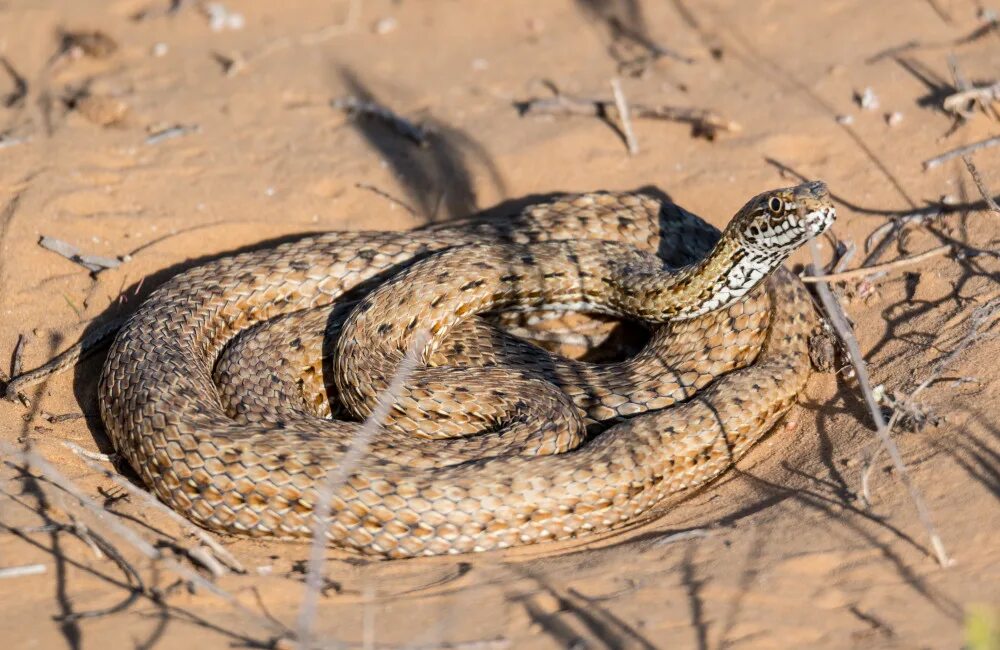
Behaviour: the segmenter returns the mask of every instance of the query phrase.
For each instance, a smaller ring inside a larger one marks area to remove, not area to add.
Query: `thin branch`
[[[933,158],[926,160],[922,163],[925,171],[936,167],[955,158],[963,156],[985,148],[1000,145],[1000,136],[995,136],[982,141],[951,150]]]
[[[372,439],[382,428],[385,419],[394,405],[404,385],[416,367],[427,343],[428,335],[425,331],[416,335],[408,351],[401,361],[389,386],[379,397],[376,405],[357,432],[348,449],[336,467],[329,470],[319,486],[312,528],[312,538],[306,580],[306,589],[300,606],[296,637],[300,647],[307,648],[311,647],[313,628],[318,609],[317,604],[323,585],[324,554],[331,515],[331,503],[334,493],[350,476],[367,452]]]
[[[22,565],[3,568],[0,568],[0,579],[10,578],[34,575],[44,574],[48,568],[43,564],[30,564],[28,565]]]
[[[968,155],[963,155],[962,158],[977,188],[990,210],[996,213],[1000,214],[1000,207],[997,203],[988,189],[971,159]]]
[[[0,441],[0,453],[11,462],[17,462],[34,469],[42,474],[46,480],[59,487],[71,496],[104,526],[147,558],[155,562],[161,562],[165,567],[193,585],[204,589],[222,599],[235,609],[266,629],[287,634],[288,630],[268,619],[262,617],[242,604],[235,596],[214,584],[195,571],[181,564],[172,558],[164,554],[131,529],[114,519],[108,517],[107,512],[88,497],[72,482],[41,456],[31,451],[23,451],[5,442]]]
[[[619,114],[622,125],[628,150],[630,157],[639,153],[639,146],[632,127],[629,111],[629,107],[620,83],[619,79],[615,78],[611,80],[611,85],[616,108]]]
[[[160,502],[148,492],[137,487],[116,473],[103,467],[93,460],[90,452],[72,442],[64,441],[64,445],[79,456],[89,468],[102,475],[142,502],[144,508],[151,508],[160,512],[179,525],[184,531],[198,539],[213,551],[217,557],[233,570],[241,574],[247,572],[241,563],[213,538],[206,532],[196,526],[173,510]],[[184,550],[195,559],[203,563],[204,553],[198,553],[196,549],[190,551]]]
[[[738,123],[706,109],[680,107],[665,105],[652,106],[632,103],[629,107],[631,116],[640,119],[657,119],[691,124],[696,135],[704,135],[710,139],[715,137],[719,132],[738,132],[742,128]],[[537,115],[575,115],[597,117],[606,117],[613,111],[618,111],[614,100],[579,98],[560,94],[550,98],[537,98],[515,103],[515,107],[521,116],[532,114]]]
[[[847,348],[860,387],[873,419],[878,439],[889,455],[910,495],[922,524],[928,535],[938,561],[942,567],[949,567],[952,562],[932,521],[930,513],[921,494],[911,478],[897,446],[891,437],[882,413],[874,397],[866,364],[857,340],[839,303],[831,292],[829,286],[822,281],[815,286],[832,325]],[[819,248],[815,240],[810,245],[813,261],[813,269],[818,269],[822,266]],[[819,275],[813,270],[812,275]]]
[[[963,117],[967,115],[969,111],[969,107],[973,102],[986,103],[1000,100],[1000,81],[987,86],[976,86],[952,94],[945,98],[942,103],[942,107],[949,112]]]
[[[952,250],[952,245],[942,245],[919,254],[895,260],[891,262],[834,273],[822,275],[801,275],[800,279],[806,283],[833,282],[856,278],[863,277],[900,267],[909,265],[948,253]]]
[[[403,201],[394,197],[388,193],[373,185],[359,182],[355,184],[355,187],[359,189],[365,189],[387,200],[392,203],[401,207],[414,217],[418,216],[417,212],[413,208]]]

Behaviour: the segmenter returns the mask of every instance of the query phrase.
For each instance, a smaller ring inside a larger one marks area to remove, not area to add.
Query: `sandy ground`
[[[799,428],[777,431],[720,480],[645,527],[605,538],[482,556],[369,563],[331,552],[316,627],[322,638],[373,647],[660,648],[957,648],[1000,607],[1000,399],[989,309],[997,304],[1000,263],[983,249],[997,249],[1000,215],[988,212],[960,159],[923,171],[920,161],[997,132],[991,116],[978,110],[956,128],[940,102],[954,90],[949,55],[969,82],[993,82],[1000,65],[1000,32],[984,28],[977,1],[570,2],[230,1],[243,20],[217,32],[194,1],[169,14],[166,0],[0,1],[0,53],[12,74],[0,76],[0,347],[6,359],[24,333],[24,367],[35,367],[108,318],[127,313],[155,286],[186,265],[271,238],[324,229],[405,228],[541,193],[655,186],[690,210],[721,226],[750,195],[806,177],[826,180],[838,199],[837,237],[859,247],[850,268],[862,264],[866,237],[881,226],[948,197],[956,204],[922,224],[910,222],[877,261],[885,262],[953,242],[959,252],[838,286],[877,385],[904,397],[978,324],[980,333],[915,400],[930,420],[920,429],[903,424],[893,434],[955,565],[940,568],[903,482],[882,454],[873,473],[871,508],[860,500],[863,461],[874,436],[855,381],[831,374],[814,376],[794,412]],[[304,545],[221,539],[249,571],[214,581],[247,609],[243,612],[204,588],[188,590],[164,562],[149,563],[62,490],[9,460],[0,467],[0,569],[40,564],[39,574],[0,578],[0,638],[8,648],[123,648],[258,647],[279,636],[269,618],[293,627],[303,595]],[[0,440],[41,454],[114,519],[153,544],[192,544],[179,527],[83,464],[63,443],[110,452],[95,409],[102,352],[30,392],[32,407],[0,402]],[[593,117],[520,117],[513,103],[552,95],[546,83],[575,96],[609,99],[617,75],[630,102],[710,109],[743,127],[709,141],[683,123],[638,119],[633,124],[640,151],[631,157],[614,125]],[[423,149],[377,122],[352,119],[329,103],[348,94],[376,100],[437,133]],[[126,261],[96,274],[37,245],[42,235],[70,242],[89,254]],[[134,595],[128,574],[71,530],[84,523],[134,565],[146,589]],[[61,57],[59,30],[100,30],[118,45],[75,42]],[[642,62],[648,51],[614,30],[609,16],[627,31],[681,54]],[[1000,150],[974,154],[986,184],[1000,189]],[[872,88],[880,107],[862,110],[854,97]]]

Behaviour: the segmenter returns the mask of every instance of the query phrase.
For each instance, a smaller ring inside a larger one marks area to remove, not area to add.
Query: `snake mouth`
[[[803,216],[802,222],[811,237],[817,236],[829,228],[835,220],[836,216],[836,209],[832,206],[825,206],[817,210],[810,211]]]
[[[794,193],[799,212],[798,218],[807,233],[811,237],[817,236],[831,226],[836,217],[836,211],[830,200],[829,192],[825,183],[821,181],[815,181],[799,185]]]

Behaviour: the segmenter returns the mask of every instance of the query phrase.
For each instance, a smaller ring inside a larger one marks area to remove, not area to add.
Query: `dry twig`
[[[88,497],[72,482],[41,456],[31,451],[22,451],[5,442],[0,441],[0,451],[10,462],[19,463],[36,470],[48,481],[57,486],[72,497],[90,514],[105,527],[148,559],[160,563],[186,581],[215,595],[259,625],[273,631],[284,634],[288,632],[287,628],[281,627],[274,621],[259,615],[245,606],[234,596],[205,578],[197,572],[179,563],[153,546],[130,528],[107,516],[107,512]]]
[[[962,158],[977,188],[989,209],[995,213],[1000,214],[1000,205],[998,205],[992,194],[988,189],[971,159],[968,155],[963,155]]]
[[[886,263],[839,272],[822,275],[800,275],[800,279],[805,283],[833,282],[862,277],[909,265],[947,253],[952,250],[952,245],[942,245],[919,254],[903,258]]]
[[[398,367],[388,388],[380,395],[377,403],[352,440],[350,446],[336,467],[328,472],[319,486],[312,527],[312,538],[306,580],[306,589],[300,606],[296,638],[301,647],[310,648],[317,608],[317,603],[323,584],[324,551],[326,547],[326,534],[330,524],[331,504],[334,493],[351,475],[357,465],[367,453],[370,441],[381,430],[384,420],[395,403],[404,385],[415,368],[428,340],[428,334],[419,332]]]
[[[695,134],[712,139],[722,132],[737,132],[742,129],[739,124],[707,109],[688,108],[665,105],[653,106],[633,103],[629,105],[630,115],[638,119],[654,119],[679,122],[691,124]],[[521,116],[530,115],[574,115],[607,118],[612,111],[619,111],[614,100],[577,98],[557,93],[553,98],[537,98],[515,103],[515,107]]]
[[[1000,100],[1000,81],[986,86],[976,86],[966,89],[961,89],[945,98],[942,103],[943,110],[965,118],[969,113],[971,105],[975,103],[985,104]]]
[[[1000,298],[994,296],[984,304],[974,310],[969,317],[970,324],[966,332],[954,347],[936,360],[929,374],[911,391],[903,397],[895,397],[892,401],[893,412],[887,427],[890,431],[902,416],[907,416],[918,425],[928,419],[926,411],[917,404],[916,399],[921,392],[940,379],[945,371],[963,351],[976,341],[982,338],[985,327],[994,321],[1000,310]],[[870,507],[872,500],[870,486],[870,478],[881,448],[868,455],[864,463],[862,473],[862,498],[866,506]]]
[[[628,104],[621,86],[620,80],[616,78],[611,80],[611,85],[616,109],[620,117],[629,155],[633,156],[639,153],[639,146],[632,127]]]
[[[946,551],[921,494],[911,478],[897,446],[890,433],[873,393],[866,365],[857,340],[839,303],[831,292],[829,286],[823,282],[817,282],[816,288],[831,323],[847,349],[861,390],[872,416],[879,441],[890,457],[909,493],[939,563],[943,567],[951,566],[952,562]],[[816,269],[822,268],[818,244],[813,240],[811,247],[813,262],[811,275],[818,275]]]
[[[79,248],[67,242],[48,236],[42,236],[38,242],[40,246],[82,266],[95,275],[102,270],[119,267],[122,262],[117,259],[83,253]]]
[[[951,150],[933,158],[926,160],[922,163],[925,171],[936,167],[948,161],[980,150],[986,148],[1000,145],[1000,136],[995,136],[982,141]]]
[[[230,568],[238,573],[246,573],[245,567],[209,534],[196,526],[172,509],[164,505],[148,492],[137,487],[114,472],[103,467],[93,460],[92,453],[73,443],[66,441],[64,445],[83,459],[84,463],[94,471],[101,474],[134,497],[142,501],[144,506],[160,512],[179,525],[184,531],[200,540],[207,547]],[[217,565],[218,562],[205,560],[205,553],[196,549],[185,549],[188,554],[211,570],[211,565]]]

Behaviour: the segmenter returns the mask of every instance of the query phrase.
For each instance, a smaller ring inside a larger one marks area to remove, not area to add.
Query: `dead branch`
[[[995,136],[982,141],[951,150],[933,158],[926,160],[922,163],[925,171],[936,167],[950,160],[990,147],[1000,145],[1000,136]]]
[[[330,524],[332,496],[350,476],[357,465],[367,453],[371,440],[381,429],[386,418],[401,392],[404,385],[416,367],[428,340],[428,334],[423,332],[416,335],[411,346],[397,368],[391,383],[379,397],[377,403],[352,440],[350,446],[335,468],[328,470],[319,486],[312,527],[312,538],[306,578],[306,588],[299,611],[296,639],[300,647],[310,647],[315,620],[318,610],[317,603],[324,583],[323,572],[327,530]]]
[[[630,116],[629,106],[622,90],[620,80],[616,78],[611,80],[611,85],[616,109],[620,117],[629,155],[633,156],[639,153],[639,147],[632,126]]]
[[[989,209],[995,213],[1000,214],[1000,207],[995,200],[992,194],[988,189],[971,159],[968,155],[963,155],[962,158],[977,188]]]
[[[91,459],[91,453],[76,444],[66,441],[64,445],[83,459],[84,463],[94,471],[99,473],[142,502],[144,508],[150,508],[163,514],[176,523],[186,532],[198,539],[216,555],[220,560],[237,573],[246,573],[245,567],[210,535],[159,501],[148,492],[137,487],[114,472],[103,467]],[[215,574],[219,571],[216,567],[218,563],[201,549],[187,549],[178,544],[187,554],[211,570]]]
[[[664,105],[654,106],[632,103],[629,107],[631,116],[640,119],[654,119],[691,124],[695,134],[712,139],[720,132],[739,132],[742,127],[737,123],[707,109],[689,108]],[[574,115],[606,118],[613,111],[618,114],[618,109],[614,100],[578,98],[560,94],[550,98],[537,98],[514,103],[519,115]]]
[[[818,282],[815,286],[831,323],[847,349],[862,393],[868,406],[875,425],[876,434],[882,446],[887,452],[909,492],[921,522],[928,536],[939,563],[942,567],[950,566],[952,562],[933,523],[928,509],[921,494],[911,478],[897,446],[891,437],[887,426],[873,393],[866,364],[858,342],[843,310],[825,282]],[[811,275],[815,276],[820,275],[815,271],[822,267],[819,248],[815,239],[810,246],[813,260]]]
[[[805,283],[833,282],[862,277],[909,265],[944,254],[952,250],[952,245],[942,245],[920,254],[899,259],[891,262],[823,275],[800,275],[800,279]]]

